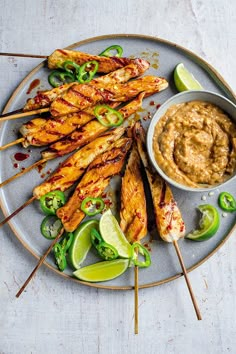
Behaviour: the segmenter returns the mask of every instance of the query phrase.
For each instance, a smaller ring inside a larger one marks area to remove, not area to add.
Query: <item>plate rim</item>
[[[105,39],[130,38],[134,38],[151,40],[158,43],[162,43],[178,49],[197,60],[199,66],[199,61],[204,70],[206,70],[213,77],[214,81],[218,81],[217,83],[225,93],[231,97],[226,96],[236,104],[236,95],[230,86],[214,67],[201,57],[190,50],[180,45],[168,40],[153,36],[140,34],[108,34],[88,38],[72,44],[64,48],[69,50],[83,45],[89,43]],[[130,290],[134,289],[134,285],[124,286],[112,286],[96,283],[91,283],[82,281],[62,272],[61,272],[45,261],[43,263],[45,266],[66,279],[69,279],[77,283],[98,289],[115,290]],[[48,59],[44,60],[28,73],[13,92],[4,107],[2,114],[7,113],[10,106],[26,82],[28,82],[32,76],[42,68],[46,63]],[[236,229],[236,223],[233,226],[216,247],[204,258],[187,269],[187,272],[190,272],[197,268],[207,261],[212,256],[223,246]],[[172,276],[155,282],[139,285],[140,290],[161,285],[174,280],[184,275],[180,272]],[[7,224],[9,225],[14,235],[27,251],[31,254],[38,260],[42,256],[38,256],[26,243],[20,236],[10,220]],[[5,208],[2,203],[2,198],[0,198],[0,206],[4,216],[7,217],[7,214]],[[0,121],[0,127],[1,125],[1,119]]]

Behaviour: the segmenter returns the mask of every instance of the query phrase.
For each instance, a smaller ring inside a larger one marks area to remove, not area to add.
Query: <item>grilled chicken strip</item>
[[[33,189],[33,195],[38,199],[45,194],[51,191],[55,190],[59,190],[64,191],[71,187],[79,178],[83,174],[85,170],[88,166],[97,156],[110,148],[113,143],[117,140],[124,134],[126,128],[119,127],[102,136],[95,139],[90,143],[85,146],[74,154],[65,160],[59,167],[48,179],[38,186]]]
[[[50,107],[51,115],[57,117],[82,110],[83,110],[99,102],[118,101],[126,101],[136,96],[141,92],[145,91],[146,95],[149,95],[167,88],[168,84],[165,79],[153,76],[147,76],[133,80],[125,84],[107,85],[99,89],[89,84],[86,85],[82,84],[75,84],[71,87],[63,94],[57,97],[52,103]]]
[[[22,143],[23,147],[34,146],[44,146],[55,142],[67,136],[72,133],[76,130],[83,126],[94,118],[94,107],[89,107],[86,111],[82,111],[74,113],[64,116],[57,120],[49,118],[47,119],[36,118],[22,125],[20,129],[20,133],[22,134],[25,139]],[[112,108],[116,108],[119,104],[119,102],[112,102],[108,105]]]
[[[85,216],[85,214],[80,210],[81,202],[87,197],[97,197],[101,195],[108,184],[111,177],[120,172],[124,163],[125,157],[131,146],[132,142],[132,138],[121,138],[113,144],[113,147],[108,151],[98,156],[90,165],[87,171],[79,183],[70,199],[64,206],[57,210],[57,215],[61,220],[66,231],[73,232],[78,226]]]
[[[145,140],[145,132],[143,128],[139,122],[134,125],[134,134],[140,156],[146,172],[151,192],[154,208],[156,223],[159,234],[162,239],[167,242],[172,242],[184,236],[185,232],[185,225],[181,215],[181,213],[174,198],[171,190],[167,183],[163,180],[161,176],[156,172],[150,163],[148,157],[146,149]]]
[[[144,189],[143,182],[140,169],[141,167],[141,162],[137,148],[136,144],[134,142],[128,162],[126,166],[125,173],[122,179],[121,194],[120,226],[126,237],[129,242],[132,243],[140,241],[147,233],[147,220],[146,201]]]
[[[68,136],[61,140],[51,144],[49,148],[45,150],[41,153],[42,158],[47,158],[51,159],[60,156],[62,156],[71,152],[100,135],[104,132],[108,130],[108,128],[104,126],[95,119],[78,129]],[[119,112],[122,114],[124,119],[126,119],[139,110],[142,106],[142,101],[145,94],[146,93],[142,92],[136,98],[126,105],[119,109]]]
[[[140,59],[135,59],[128,65],[106,75],[93,79],[90,83],[98,88],[102,88],[106,85],[111,85],[117,83],[123,83],[133,78],[140,76],[149,68],[150,64],[146,60]],[[47,91],[41,91],[33,98],[29,99],[24,107],[24,111],[29,111],[34,110],[39,108],[48,107],[50,103],[76,83],[68,83],[70,84],[65,84]]]
[[[135,59],[112,57],[106,57],[95,55],[90,54],[78,51],[56,49],[48,58],[48,67],[51,69],[57,69],[62,66],[65,61],[70,60],[80,65],[81,65],[89,61],[93,61],[93,60],[97,61],[99,65],[98,72],[105,73],[110,72],[127,65],[131,63]]]
[[[83,145],[84,138],[83,140],[84,131],[88,131],[87,127],[81,128],[83,126],[94,118],[94,107],[90,107],[85,110],[87,111],[82,111],[64,116],[57,120],[36,118],[22,125],[20,129],[21,134],[26,138],[22,143],[23,147],[34,146],[44,146],[54,142],[44,154],[51,153],[56,156],[57,151],[63,155],[68,152],[63,153],[62,151],[66,151],[70,152],[74,150],[74,145],[77,141],[79,146]],[[145,94],[141,93],[139,96],[119,110],[123,115],[125,120],[129,116],[137,111],[141,107],[143,98]],[[97,123],[90,126],[95,128],[95,130],[91,130],[91,136],[96,129],[97,131],[96,137],[100,134],[102,128],[100,124]],[[112,108],[116,108],[120,102],[112,102],[108,104]],[[56,142],[62,138],[66,138],[61,141]],[[82,142],[78,141],[82,139]]]

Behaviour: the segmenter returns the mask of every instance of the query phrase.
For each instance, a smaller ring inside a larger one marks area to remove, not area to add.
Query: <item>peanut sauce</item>
[[[197,101],[192,101],[175,105],[169,108],[156,125],[153,138],[153,147],[155,159],[162,170],[171,178],[179,183],[196,188],[212,186],[225,181],[233,174],[236,168],[236,124],[220,108],[213,104],[207,102]]]

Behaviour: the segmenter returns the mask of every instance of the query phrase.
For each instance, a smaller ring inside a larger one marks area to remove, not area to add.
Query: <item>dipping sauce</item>
[[[30,155],[25,153],[17,152],[19,153],[15,153],[14,155],[14,159],[17,161],[23,161],[29,158]]]
[[[211,103],[199,101],[193,101],[175,105],[169,108],[156,125],[153,138],[153,149],[155,158],[158,164],[165,174],[177,182],[184,185],[197,188],[212,186],[223,182],[233,174],[236,168],[236,124],[218,107]]]

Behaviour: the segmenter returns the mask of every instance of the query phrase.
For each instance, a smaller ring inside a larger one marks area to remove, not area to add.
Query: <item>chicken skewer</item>
[[[84,111],[81,111],[67,116],[63,116],[60,120],[36,118],[22,125],[20,129],[20,133],[24,136],[24,140],[22,143],[23,147],[35,146],[39,147],[48,145],[56,142],[68,136],[69,137],[74,131],[78,130],[89,122],[94,118],[94,106]],[[108,105],[110,106],[108,107],[115,108],[119,105],[119,102],[114,102]]]
[[[20,130],[25,139],[22,143],[24,147],[28,147],[30,144],[36,146],[46,145],[59,139],[75,130],[77,125],[83,125],[93,118],[93,108],[91,107],[86,110],[87,111],[77,112],[73,114],[65,115],[56,121],[52,116],[48,119],[38,118],[34,119],[27,123],[23,124]],[[103,88],[105,85],[112,86],[113,92],[117,93],[118,87],[114,84],[123,83],[130,79],[140,75],[150,66],[146,61],[137,60],[132,64],[102,77],[97,79],[92,80],[93,85]],[[145,83],[145,87],[141,90],[145,92],[150,80],[149,94],[156,93],[159,89],[158,85],[153,85],[152,78],[139,82],[136,86]],[[39,105],[40,100],[37,96],[31,100],[31,107],[36,101]],[[113,108],[117,106],[119,102],[108,102]],[[134,97],[136,95],[127,95],[126,100]],[[28,105],[30,105],[30,101],[28,101]],[[4,150],[4,147],[0,148],[0,149]],[[59,90],[61,87],[55,89]],[[37,138],[39,135],[41,139]],[[48,92],[54,91],[52,90]]]
[[[172,242],[174,246],[181,265],[186,282],[193,304],[198,320],[202,320],[201,314],[196,301],[184,263],[177,241],[185,235],[185,225],[177,205],[170,188],[164,180],[158,175],[149,162],[145,144],[145,132],[140,123],[136,123],[134,129],[135,140],[136,140],[140,156],[145,169],[150,188],[153,201],[154,210],[157,228],[160,236],[165,242]]]
[[[121,194],[120,226],[127,239],[130,243],[139,242],[147,233],[147,220],[146,201],[142,177],[141,174],[141,162],[136,145],[134,142],[125,171],[125,173],[122,179]],[[135,278],[134,301],[135,305],[134,318],[134,324],[135,334],[138,334],[138,266],[135,266],[134,271]]]
[[[76,181],[84,172],[90,163],[100,154],[110,148],[112,144],[124,134],[126,128],[119,127],[101,137],[98,138],[93,141],[80,150],[75,154],[67,159],[48,179],[38,186],[34,188],[33,192],[33,196],[15,211],[7,217],[0,223],[0,227],[4,225],[8,221],[36,199],[41,199],[39,198],[48,192],[58,189],[59,190],[64,191],[72,186]]]
[[[108,57],[96,55],[89,54],[84,52],[70,50],[64,49],[56,49],[50,56],[30,54],[20,53],[3,53],[5,52],[0,53],[0,56],[8,56],[23,57],[38,58],[47,59],[48,63],[48,67],[51,69],[57,69],[61,67],[65,61],[72,61],[80,65],[84,64],[86,62],[96,60],[99,64],[98,72],[105,73],[116,70],[116,69],[126,65],[130,63],[134,60],[126,57],[119,58],[115,56]]]
[[[117,58],[116,56],[112,57],[104,57],[90,54],[82,52],[63,49],[56,49],[50,56],[30,54],[18,53],[3,53],[5,52],[0,53],[0,56],[10,56],[21,57],[40,58],[48,60],[48,67],[51,69],[57,69],[61,67],[65,61],[73,61],[79,65],[81,65],[88,61],[92,61],[94,60],[98,62],[99,66],[98,68],[99,72],[106,73],[117,69],[130,63],[135,59],[125,58],[127,57]]]
[[[140,59],[136,59],[131,63],[124,67],[111,72],[111,73],[93,79],[90,83],[98,88],[103,88],[107,85],[110,85],[120,83],[124,83],[131,79],[142,75],[149,68],[150,64],[146,60]],[[65,84],[47,91],[42,91],[37,94],[34,98],[29,99],[24,107],[24,111],[29,111],[44,107],[48,107],[57,97],[66,91],[76,83],[68,83],[70,84]]]
[[[90,84],[74,84],[64,93],[60,95],[51,103],[50,107],[41,110],[41,111],[50,112],[52,116],[56,119],[60,118],[65,115],[82,111],[98,103],[104,103],[109,104],[110,101],[119,102],[124,102],[138,95],[140,92],[145,91],[147,96],[165,89],[168,87],[168,83],[164,78],[152,76],[144,76],[144,77],[136,79],[126,83],[121,83],[114,85],[104,85],[104,87],[98,88]],[[1,121],[9,120],[9,116],[1,118]],[[15,116],[15,118],[19,118],[23,116]]]
[[[0,115],[1,121],[19,118],[32,115],[41,113],[48,112],[48,109],[44,107],[49,107],[53,100],[63,93],[76,83],[74,82],[65,84],[47,91],[39,91],[35,97],[28,100],[23,108],[24,109],[17,110],[13,112],[7,113],[1,116]],[[150,65],[146,60],[140,59],[134,59],[131,63],[106,75],[93,79],[89,84],[95,86],[99,89],[103,89],[105,85],[118,83],[122,83],[126,82],[132,78],[142,75],[149,67]]]
[[[154,92],[158,92],[168,87],[167,81],[163,78],[152,76],[144,76],[144,77],[136,79],[126,83],[111,85],[107,85],[100,89],[89,84],[76,84],[71,87],[61,95],[59,95],[50,105],[50,114],[56,118],[64,115],[82,110],[98,103],[105,103],[111,101],[120,101],[124,102],[133,97],[137,96],[140,92],[145,91],[147,95],[153,94]]]
[[[26,168],[22,171],[18,173],[4,181],[0,184],[0,188],[6,185],[17,178],[28,172],[37,166],[42,165],[46,162],[55,158],[63,156],[69,153],[74,151],[97,137],[101,134],[108,130],[108,128],[100,124],[97,120],[93,120],[85,125],[80,129],[74,132],[67,138],[50,145],[48,149],[41,152],[42,159],[36,162],[32,165]],[[142,101],[145,94],[144,92],[137,97],[119,110],[119,111],[123,116],[124,120],[129,117],[139,109],[140,109],[142,105]]]
[[[52,175],[37,187],[34,188],[33,193],[38,199],[45,194],[51,191],[60,189],[58,190],[64,191],[71,187],[79,178],[84,172],[87,167],[96,157],[110,148],[117,140],[121,138],[125,131],[125,127],[119,127],[110,132],[107,133],[95,139],[72,155],[67,158]]]
[[[87,197],[91,197],[95,198],[100,196],[108,185],[111,177],[119,173],[124,163],[125,157],[131,146],[132,140],[131,138],[121,138],[113,144],[112,148],[95,158],[91,164],[69,200],[65,205],[57,210],[57,216],[61,219],[63,226],[67,232],[73,232],[78,226],[85,216],[84,212],[80,208],[82,201]]]
[[[109,151],[98,156],[91,164],[87,172],[84,176],[80,183],[77,187],[75,192],[71,199],[73,199],[72,204],[74,207],[74,202],[77,202],[78,209],[81,201],[75,195],[78,190],[86,197],[86,193],[89,193],[90,196],[97,196],[101,194],[108,184],[111,177],[116,174],[119,173],[123,165],[125,157],[131,145],[131,138],[122,138],[117,141]],[[62,228],[60,232],[53,241],[45,253],[40,259],[36,266],[24,283],[16,295],[17,298],[21,295],[24,290],[43,263],[51,251],[53,247],[60,238],[64,232],[64,228]],[[77,224],[81,221],[85,215],[79,209],[77,211],[78,215],[78,219]],[[95,178],[93,177],[97,178],[96,182],[92,181],[91,184],[91,178]],[[84,193],[84,187],[88,189]],[[88,188],[88,183],[91,185]]]
[[[45,136],[45,132],[49,132],[43,144],[47,144],[57,140],[70,133],[76,128],[76,125],[82,125],[86,123],[94,117],[94,108],[90,107],[85,111],[81,111],[78,113],[66,115],[58,120],[56,120],[52,117],[48,119],[37,118],[23,125],[20,131],[27,140],[23,146],[28,147],[28,142],[37,146],[38,145],[42,144],[42,140],[36,138],[34,134],[41,132],[41,135]],[[92,80],[90,84],[91,84],[98,88],[103,88],[107,85],[111,86],[117,89],[113,84],[124,83],[131,79],[141,75],[148,69],[149,63],[143,60],[137,59],[131,64],[123,68],[99,78]],[[36,104],[42,104],[39,97],[36,97],[27,102],[28,106],[34,109]],[[114,108],[120,103],[119,102],[107,102]],[[51,100],[55,99],[59,93],[57,93],[52,95]],[[61,86],[53,90],[61,90]],[[127,96],[127,100],[135,96],[130,97]],[[152,94],[156,89],[154,86]],[[146,91],[144,87],[142,91]],[[36,140],[40,140],[39,144]]]
[[[105,73],[110,72],[127,65],[133,62],[136,59],[132,59],[124,57],[119,58],[117,57],[109,57],[94,55],[78,51],[56,49],[48,58],[48,65],[49,69],[56,69],[62,66],[64,62],[70,60],[76,63],[76,64],[81,65],[89,61],[97,61],[99,65],[98,68],[98,72]]]

